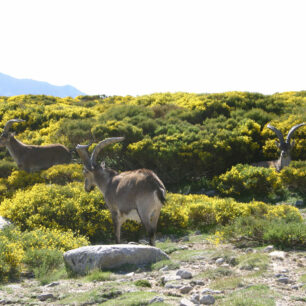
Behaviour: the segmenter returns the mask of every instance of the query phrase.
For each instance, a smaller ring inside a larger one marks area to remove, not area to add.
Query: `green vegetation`
[[[275,300],[274,298],[275,294],[268,286],[264,285],[253,285],[246,289],[239,290],[232,293],[227,297],[217,302],[216,305],[224,305],[257,306],[271,306],[275,305]]]
[[[148,288],[152,287],[151,283],[149,281],[145,280],[138,280],[134,282],[135,286],[140,287],[150,287]]]
[[[81,96],[74,99],[27,95],[12,97],[0,97],[0,130],[9,119],[20,118],[26,121],[12,126],[12,131],[16,133],[16,138],[25,143],[38,145],[60,143],[73,150],[77,144],[91,143],[90,152],[101,139],[116,136],[124,136],[125,140],[105,149],[100,158],[105,160],[108,166],[120,171],[141,168],[153,169],[166,185],[168,192],[167,201],[161,211],[158,227],[159,232],[178,235],[197,230],[213,233],[218,228],[214,242],[218,243],[226,238],[240,245],[246,242],[240,237],[246,237],[248,243],[259,245],[269,243],[281,248],[306,248],[306,229],[298,209],[289,205],[270,205],[280,202],[295,203],[296,199],[306,201],[306,128],[300,128],[294,133],[295,144],[292,154],[294,161],[278,174],[274,169],[256,168],[248,164],[278,157],[278,150],[275,144],[275,134],[265,127],[269,121],[286,135],[292,125],[306,121],[306,92],[290,92],[267,96],[256,93],[234,92],[219,94],[192,94],[178,92],[132,97]],[[51,275],[62,268],[58,256],[68,249],[92,243],[113,241],[112,221],[101,194],[98,190],[88,193],[84,192],[82,166],[75,152],[73,164],[55,166],[47,170],[31,173],[20,171],[7,151],[3,149],[0,153],[0,215],[8,218],[17,226],[0,232],[0,281],[18,278],[22,269],[32,270],[43,283],[45,275]],[[178,248],[176,244],[168,241],[160,245],[166,252],[181,260],[189,260],[193,256],[201,255],[200,251],[194,254]],[[124,239],[139,237],[143,230],[141,225],[131,221],[124,224],[122,234]],[[215,188],[218,198],[199,194]]]
[[[278,218],[270,220],[266,218],[257,218],[253,216],[249,216],[247,217],[239,218],[230,224],[222,228],[222,237],[231,241],[239,246],[257,246],[271,244],[279,248],[284,249],[293,248],[306,250],[306,223],[292,220],[287,221],[282,218]]]

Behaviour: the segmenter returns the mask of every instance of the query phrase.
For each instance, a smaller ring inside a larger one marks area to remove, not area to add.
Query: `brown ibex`
[[[269,124],[268,123],[267,128],[271,129],[276,135],[278,137],[279,141],[275,141],[278,147],[281,151],[279,159],[270,161],[264,161],[252,164],[253,166],[260,167],[275,167],[278,172],[282,170],[282,169],[290,164],[291,160],[291,151],[294,145],[294,140],[291,141],[291,138],[295,130],[302,126],[306,125],[306,123],[303,123],[295,125],[288,132],[286,140],[285,141],[283,135],[280,130]]]
[[[146,169],[141,169],[119,173],[111,169],[106,167],[103,161],[99,166],[97,163],[97,157],[103,148],[111,144],[122,141],[124,137],[116,137],[112,138],[108,138],[98,143],[90,157],[88,150],[89,145],[79,145],[75,148],[84,164],[83,172],[85,177],[85,189],[88,193],[96,186],[99,188],[103,195],[107,206],[111,213],[115,233],[116,243],[120,243],[120,235],[121,225],[128,219],[137,221],[143,224],[149,237],[149,241],[150,245],[155,245],[155,237],[158,220],[162,206],[165,200],[166,193],[166,189],[163,183],[153,171]]]
[[[14,123],[20,122],[24,122],[26,120],[18,119],[11,119],[5,124],[4,129],[0,137],[0,147],[6,147],[19,168],[28,172],[43,170],[47,169],[54,165],[59,164],[63,164],[71,162],[71,154],[68,149],[64,146],[59,144],[54,144],[42,146],[34,145],[28,145],[23,143],[15,138],[13,133],[9,131],[11,127]]]

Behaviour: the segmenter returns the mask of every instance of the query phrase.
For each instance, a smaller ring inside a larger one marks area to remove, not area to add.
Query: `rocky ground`
[[[135,272],[134,267],[126,267],[122,270],[111,272],[95,272],[85,277],[75,278],[62,277],[45,285],[32,278],[24,278],[18,283],[11,283],[0,286],[0,304],[9,305],[139,305],[190,305],[199,304],[234,305],[306,305],[306,252],[298,251],[277,251],[273,247],[237,249],[231,244],[213,245],[206,236],[199,234],[193,234],[177,240],[167,238],[161,239],[156,245],[170,255],[171,260],[157,263],[149,267],[138,268]]]

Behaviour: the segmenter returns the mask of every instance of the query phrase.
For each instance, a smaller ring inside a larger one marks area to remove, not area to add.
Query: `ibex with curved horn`
[[[283,135],[280,130],[269,124],[268,123],[267,128],[271,129],[276,135],[278,137],[279,141],[275,141],[278,147],[281,151],[280,156],[278,160],[266,161],[264,161],[252,164],[253,166],[262,167],[275,167],[277,171],[281,171],[284,167],[289,165],[291,161],[291,151],[294,145],[294,140],[291,141],[291,138],[295,130],[301,127],[302,126],[306,125],[306,123],[303,123],[295,125],[288,132],[286,140],[285,141]]]
[[[103,195],[107,206],[111,213],[115,232],[116,243],[120,243],[120,234],[121,226],[128,218],[143,223],[149,237],[149,241],[150,245],[155,245],[155,237],[158,220],[162,206],[165,200],[166,190],[163,183],[153,171],[145,169],[141,169],[119,173],[111,169],[106,167],[103,161],[99,166],[97,163],[97,157],[103,148],[111,144],[122,141],[124,137],[116,137],[112,138],[108,138],[100,142],[95,148],[91,156],[89,156],[88,147],[91,145],[79,145],[75,148],[84,164],[85,189],[88,193],[96,186],[99,188]]]
[[[68,149],[64,146],[59,144],[54,144],[42,146],[32,145],[27,145],[16,139],[10,131],[11,126],[15,123],[22,122],[26,120],[18,119],[11,119],[5,124],[4,129],[0,137],[0,147],[6,147],[19,168],[28,172],[37,171],[47,169],[52,166],[58,164],[63,164],[71,162],[71,154]]]

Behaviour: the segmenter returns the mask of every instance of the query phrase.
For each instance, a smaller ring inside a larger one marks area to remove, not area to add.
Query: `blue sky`
[[[306,46],[305,39],[306,21],[305,15],[306,2],[294,0],[283,1],[267,0],[263,1],[235,0],[92,0],[81,1],[74,0],[2,0],[0,4],[1,17],[0,22],[1,31],[0,72],[19,78],[28,78],[47,82],[57,85],[69,84],[88,94],[127,95],[139,95],[157,92],[174,92],[181,91],[199,93],[234,91],[232,90],[259,92],[266,94],[296,90],[306,90]]]

